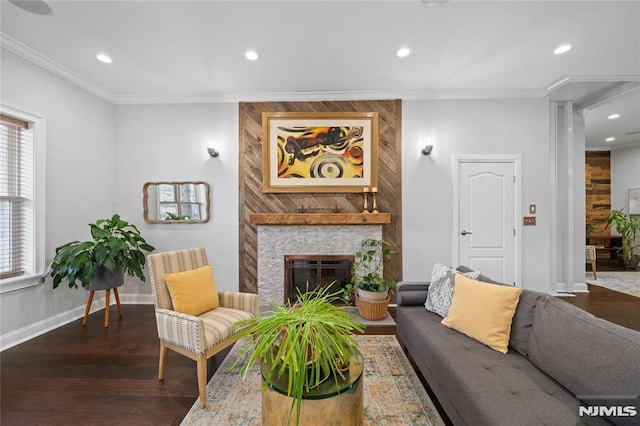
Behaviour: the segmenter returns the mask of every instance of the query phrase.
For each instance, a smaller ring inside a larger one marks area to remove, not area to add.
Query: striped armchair
[[[160,348],[158,379],[163,381],[168,348],[196,361],[199,394],[201,407],[205,407],[206,399],[207,359],[234,343],[229,338],[238,332],[239,328],[233,323],[259,315],[258,294],[223,291],[218,291],[220,307],[198,316],[192,316],[174,311],[169,291],[164,276],[168,273],[181,272],[198,268],[208,264],[204,248],[196,248],[148,255],[148,262],[154,300]]]

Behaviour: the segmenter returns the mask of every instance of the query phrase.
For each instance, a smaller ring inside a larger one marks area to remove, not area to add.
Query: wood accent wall
[[[585,162],[586,213],[586,224],[593,224],[594,227],[587,233],[591,243],[609,246],[609,239],[599,241],[596,236],[604,236],[608,237],[611,234],[609,229],[605,230],[606,220],[611,211],[611,184],[610,151],[586,151]],[[598,255],[606,256],[606,253],[598,251]]]
[[[401,147],[401,100],[375,100],[369,101],[278,102],[239,103],[239,141],[240,145],[239,172],[239,187],[240,280],[239,287],[240,291],[257,293],[257,227],[248,222],[251,213],[296,213],[303,204],[307,211],[316,213],[323,212],[331,213],[337,207],[344,213],[361,212],[363,207],[363,194],[320,193],[281,193],[267,194],[262,192],[262,148],[261,144],[262,126],[262,112],[379,112],[378,176],[378,211],[391,214],[391,223],[383,226],[383,238],[392,245],[396,253],[384,267],[385,277],[398,280],[402,280],[402,252]]]

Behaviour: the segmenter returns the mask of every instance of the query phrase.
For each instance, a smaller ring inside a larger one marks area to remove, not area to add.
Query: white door
[[[468,161],[461,160],[458,164],[458,218],[457,225],[458,263],[479,271],[493,279],[505,283],[516,283],[516,240],[515,219],[516,215],[515,162]]]

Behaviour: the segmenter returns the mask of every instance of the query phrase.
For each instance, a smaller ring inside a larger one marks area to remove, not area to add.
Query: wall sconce
[[[424,156],[428,156],[432,153],[433,147],[433,145],[427,145],[422,149],[421,154]]]
[[[219,152],[214,149],[215,148],[209,147],[208,146],[207,151],[210,156],[210,157],[215,158],[219,156]]]

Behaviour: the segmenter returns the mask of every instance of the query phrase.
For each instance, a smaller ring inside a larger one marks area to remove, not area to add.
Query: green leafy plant
[[[293,305],[288,304],[282,305],[272,304],[272,311],[266,312],[259,316],[237,323],[245,328],[233,338],[249,337],[244,340],[247,344],[232,366],[234,366],[248,355],[247,361],[240,373],[245,376],[252,362],[262,359],[270,368],[266,374],[263,390],[267,387],[274,374],[288,374],[287,396],[293,397],[289,421],[296,406],[298,423],[303,394],[327,378],[344,379],[343,369],[355,352],[357,344],[353,336],[353,330],[364,331],[364,325],[352,320],[349,312],[333,303],[339,299],[338,293],[329,293],[329,285],[303,294],[299,292],[297,302]]]
[[[165,220],[189,220],[192,218],[188,215],[177,215],[173,213],[168,212],[166,215]]]
[[[620,209],[616,210],[612,210],[607,219],[606,229],[613,225],[622,238],[622,245],[617,251],[622,253],[623,258],[625,265],[631,265],[634,258],[634,249],[640,247],[640,243],[636,243],[640,229],[640,219],[636,217],[624,213],[624,209]]]
[[[383,261],[389,258],[395,253],[392,249],[389,243],[382,240],[374,239],[364,239],[361,243],[361,247],[359,251],[355,253],[355,258],[352,269],[351,282],[343,287],[342,300],[349,304],[354,298],[358,288],[369,291],[375,292],[394,291],[396,284],[396,280],[388,280],[383,277]]]
[[[53,281],[53,289],[57,288],[63,279],[67,280],[70,288],[77,288],[77,280],[84,287],[88,287],[94,281],[96,265],[103,266],[112,273],[120,266],[128,275],[137,277],[145,282],[143,268],[146,261],[145,251],[150,252],[155,249],[145,241],[137,227],[121,219],[119,215],[115,214],[109,219],[101,219],[89,225],[92,237],[92,241],[74,241],[56,248],[55,256],[44,272],[40,281],[44,282],[49,273]]]

